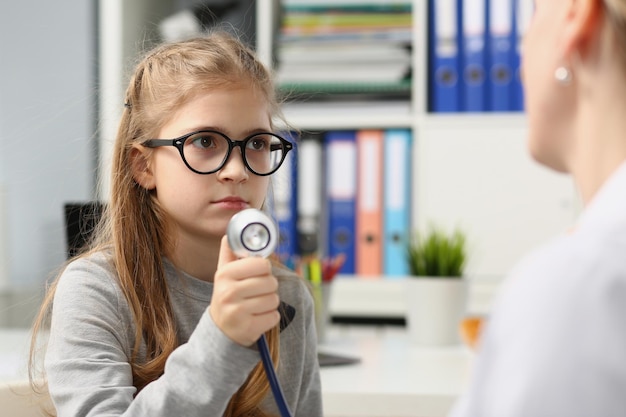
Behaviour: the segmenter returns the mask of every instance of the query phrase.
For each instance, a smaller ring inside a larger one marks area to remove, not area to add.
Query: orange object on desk
[[[478,343],[480,337],[480,333],[484,319],[483,317],[475,316],[470,316],[465,318],[461,321],[460,328],[461,337],[463,342],[469,347],[474,350]]]

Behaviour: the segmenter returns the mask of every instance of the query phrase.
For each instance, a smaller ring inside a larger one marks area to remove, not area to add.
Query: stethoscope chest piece
[[[256,209],[247,209],[235,214],[230,221],[227,230],[227,238],[230,246],[234,253],[240,258],[252,256],[261,257],[265,258],[274,252],[277,244],[278,234],[277,228],[274,222],[268,215],[261,211]]]

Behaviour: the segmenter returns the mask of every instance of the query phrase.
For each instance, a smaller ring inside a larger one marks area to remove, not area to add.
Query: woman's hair
[[[620,52],[620,57],[625,65],[626,63],[626,0],[604,0],[605,9],[607,14],[607,18],[613,28]]]
[[[236,38],[224,32],[215,32],[206,36],[158,46],[144,57],[137,65],[128,86],[122,115],[113,151],[110,199],[89,248],[81,256],[86,256],[96,251],[109,250],[112,254],[112,262],[117,272],[120,285],[134,317],[136,330],[131,363],[134,385],[140,390],[163,373],[166,359],[178,345],[175,321],[165,278],[163,258],[171,253],[173,247],[171,222],[152,192],[140,186],[134,179],[132,166],[131,151],[135,145],[155,136],[180,106],[203,92],[244,85],[265,97],[272,113],[267,117],[281,116],[270,72],[255,58],[254,53]],[[258,405],[270,389],[260,362],[244,384],[230,401],[225,416],[265,416]],[[58,278],[47,293],[33,329],[34,338],[47,321]],[[278,362],[279,332],[277,327],[268,332],[267,336],[274,364]],[[30,373],[33,382],[34,347],[36,343],[34,339],[31,350]],[[138,356],[142,342],[146,348],[145,362]]]

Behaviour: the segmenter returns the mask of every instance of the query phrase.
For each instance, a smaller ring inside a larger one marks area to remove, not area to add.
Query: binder
[[[513,81],[515,68],[514,56],[515,52],[516,36],[513,30],[514,12],[514,0],[489,0],[489,39],[491,62],[489,73],[489,83],[491,103],[491,110],[500,112],[513,110]]]
[[[384,145],[384,206],[383,210],[384,226],[384,275],[389,278],[409,275],[409,270],[407,256],[407,246],[410,232],[411,158],[411,131],[402,129],[390,129],[385,132]]]
[[[357,151],[357,198],[356,221],[356,274],[362,277],[373,277],[380,278],[382,271],[382,243],[383,233],[382,198],[384,135],[383,130],[361,130],[356,133]]]
[[[515,0],[515,16],[514,21],[516,38],[515,43],[514,65],[513,88],[513,110],[518,111],[524,111],[524,97],[523,86],[521,76],[521,49],[523,37],[531,21],[534,10],[534,4],[533,0]]]
[[[462,70],[462,91],[463,103],[462,110],[470,112],[483,112],[487,110],[487,81],[486,70],[487,66],[486,39],[486,0],[462,0],[461,10],[462,22],[462,45],[463,51]]]
[[[343,274],[355,274],[355,222],[356,200],[356,131],[334,131],[328,132],[325,138],[326,154],[326,187],[328,226],[327,242],[328,246],[327,252],[330,259],[340,254],[345,254],[345,261],[339,272]]]
[[[297,230],[296,226],[297,216],[297,148],[294,134],[285,134],[284,137],[288,138],[294,145],[293,149],[288,153],[282,165],[272,176],[271,187],[273,199],[272,211],[274,215],[279,231],[279,238],[277,247],[275,253],[284,264],[290,265],[298,251],[297,242]]]
[[[322,197],[322,135],[308,134],[303,134],[298,148],[297,157],[298,174],[297,179],[297,214],[296,223],[297,245],[298,254],[303,256],[320,254],[320,240]]]
[[[429,83],[430,87],[429,96],[429,109],[434,112],[459,112],[461,103],[459,73],[460,66],[459,41],[459,21],[457,17],[457,4],[459,0],[429,0],[429,19],[430,23],[428,40],[429,54]]]

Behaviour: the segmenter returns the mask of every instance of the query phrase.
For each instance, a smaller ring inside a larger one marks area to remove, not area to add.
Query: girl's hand
[[[277,325],[280,319],[278,308],[280,300],[278,294],[278,280],[272,275],[270,261],[263,258],[254,257],[239,259],[235,256],[228,244],[226,236],[222,238],[217,268],[214,278],[214,289],[211,303],[208,309],[209,313],[216,324],[229,338],[240,345],[248,347],[255,343],[265,332]]]

